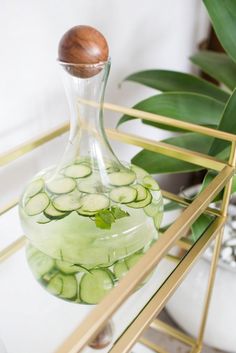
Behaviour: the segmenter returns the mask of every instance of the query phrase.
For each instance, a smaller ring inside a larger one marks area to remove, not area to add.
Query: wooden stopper
[[[81,64],[77,66],[75,65],[65,65],[66,70],[71,74],[78,77],[85,78],[91,77],[97,74],[101,69],[98,64],[98,63],[107,61],[108,59],[109,50],[107,42],[104,36],[98,31],[94,28],[89,26],[81,25],[72,28],[65,33],[61,39],[59,43],[58,54],[58,59],[62,62],[70,64]],[[90,65],[92,66],[85,66]]]

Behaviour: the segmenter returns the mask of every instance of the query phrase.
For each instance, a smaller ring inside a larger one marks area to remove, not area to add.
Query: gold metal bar
[[[221,245],[224,233],[224,229],[222,229],[221,232],[216,239],[214,250],[212,258],[208,282],[202,316],[199,332],[197,340],[196,349],[202,346],[203,339],[207,320],[209,309],[212,294],[214,285],[218,261],[220,253]],[[227,217],[227,211],[230,199],[232,183],[232,177],[228,183],[225,187],[223,197],[221,208],[222,216]],[[232,142],[230,155],[229,159],[229,163],[235,170],[236,160],[236,146],[235,142]]]
[[[180,239],[176,242],[176,245],[185,250],[189,250],[192,246],[193,245],[193,241],[191,241],[191,239],[184,237]]]
[[[158,240],[120,282],[93,310],[86,318],[82,324],[77,328],[74,331],[56,352],[57,353],[78,353],[88,342],[94,338],[101,328],[109,319],[113,314],[128,297],[136,287],[154,268],[170,249],[173,245],[206,208],[209,203],[220,191],[229,180],[233,173],[233,167],[226,166],[211,182],[202,192],[183,212],[180,216],[168,229],[163,236],[158,239]]]
[[[188,206],[192,201],[193,200],[188,200],[185,198],[179,195],[177,195],[168,191],[162,189],[161,191],[163,196],[163,197],[176,202],[184,206]],[[221,212],[219,210],[211,208],[212,207],[207,207],[205,211],[205,213],[216,216],[220,216],[221,214]]]
[[[150,325],[151,328],[160,332],[167,334],[176,339],[186,344],[186,345],[193,346],[195,345],[196,341],[193,337],[189,336],[181,331],[177,329],[158,319],[155,319]]]
[[[0,155],[0,166],[6,165],[7,164],[11,162],[29,152],[49,141],[59,136],[68,131],[69,127],[69,123],[64,123],[55,128],[51,129],[49,132],[41,134],[37,137],[30,140],[25,143],[18,146]]]
[[[231,178],[231,179],[227,185],[226,185],[223,196],[221,208],[222,212],[222,213],[225,217],[227,214],[228,207],[231,193],[233,178]],[[230,155],[229,160],[229,165],[231,165],[235,170],[236,164],[236,143],[234,142],[232,142]]]
[[[179,128],[189,131],[191,131],[218,138],[223,140],[232,141],[236,141],[236,135],[226,132],[210,128],[203,126],[190,123],[163,116],[156,114],[146,112],[132,108],[128,108],[121,106],[109,103],[104,103],[104,108],[112,111],[117,112],[128,115],[134,117],[151,121]],[[86,102],[89,104],[89,101]]]
[[[155,352],[160,353],[168,353],[167,351],[158,345],[155,344],[149,340],[143,337],[142,336],[139,340],[139,342],[149,348]]]
[[[212,239],[219,231],[225,223],[225,218],[223,217],[215,220],[187,254],[173,272],[171,276],[169,276],[158,291],[148,303],[137,317],[116,342],[113,347],[108,353],[128,353],[143,331],[162,309],[169,298],[181,283],[195,262],[206,248]]]
[[[217,171],[221,171],[224,167],[227,164],[213,157],[197,152],[165,143],[160,141],[159,142],[149,139],[141,137],[136,135],[120,132],[116,130],[110,129],[105,129],[109,137],[115,140],[134,145],[147,149],[151,151],[160,153],[167,156],[188,162],[192,164],[198,165],[208,169],[216,170]]]
[[[0,262],[2,262],[12,255],[18,250],[20,249],[25,245],[26,241],[26,237],[24,236],[21,237],[17,239],[17,240],[13,242],[8,246],[2,250],[0,252]]]
[[[139,110],[132,108],[128,108],[110,103],[104,101],[103,107],[108,110],[120,113],[134,117],[167,125],[183,129],[189,131],[197,132],[206,135],[215,137],[223,140],[230,141],[236,141],[236,135],[226,132],[191,123],[160,115]],[[98,103],[97,102],[80,98],[80,102],[84,104],[97,107]]]
[[[15,199],[12,200],[1,208],[0,209],[0,216],[2,215],[17,205],[18,201],[18,199],[19,198]]]
[[[181,258],[177,256],[175,256],[171,254],[167,254],[165,257],[166,259],[170,261],[178,264],[181,260]]]

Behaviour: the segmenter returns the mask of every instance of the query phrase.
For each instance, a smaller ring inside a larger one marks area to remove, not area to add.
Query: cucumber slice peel
[[[152,200],[152,196],[150,192],[148,190],[147,192],[147,196],[144,200],[135,202],[128,203],[127,206],[131,207],[132,208],[143,208],[150,204]]]
[[[125,186],[121,186],[123,187],[118,187],[111,190],[110,195],[111,200],[118,203],[126,203],[133,202],[136,198],[138,193],[137,192],[133,187]]]
[[[85,267],[73,264],[71,264],[67,262],[60,260],[56,260],[56,266],[59,270],[65,274],[74,274],[78,272],[84,272],[89,273],[89,269],[88,271]]]
[[[50,280],[47,286],[47,290],[52,294],[57,296],[60,295],[63,289],[63,280],[60,274],[57,274]]]
[[[37,194],[31,198],[30,198],[25,206],[25,212],[30,216],[34,216],[39,214],[45,210],[49,204],[49,199],[46,193],[39,193]]]
[[[135,188],[137,192],[137,196],[135,201],[137,202],[138,201],[143,201],[147,196],[147,190],[142,185],[138,184],[134,185],[132,185],[132,188]]]
[[[76,297],[77,295],[77,281],[75,276],[73,275],[64,275],[60,273],[58,273],[50,280],[47,286],[47,290],[52,294],[60,297],[66,299],[70,299],[70,300]]]
[[[101,301],[106,294],[112,289],[113,285],[112,275],[109,270],[96,269],[92,269],[89,274],[84,274],[80,282],[80,297],[82,301],[88,304],[96,304]]]
[[[120,171],[121,172],[116,172],[109,174],[109,182],[111,185],[118,186],[122,186],[129,185],[133,183],[135,179],[135,173],[131,171],[124,172]]]
[[[44,210],[44,214],[49,220],[49,221],[53,219],[60,219],[66,216],[67,215],[69,214],[65,212],[62,212],[56,209],[53,205],[53,204],[50,203],[48,207]]]
[[[42,214],[37,222],[39,224],[46,224],[52,221],[53,220],[48,218],[48,216],[47,218],[45,214]]]
[[[91,168],[87,165],[83,164],[73,164],[75,165],[71,165],[65,168],[64,173],[65,176],[73,178],[82,178],[87,176],[91,174],[92,172]]]
[[[73,191],[75,189],[76,185],[76,183],[74,179],[67,177],[63,178],[59,178],[51,181],[46,185],[48,190],[53,193],[58,194],[66,194]]]
[[[63,287],[61,293],[60,292],[60,297],[66,299],[72,299],[76,297],[77,297],[77,281],[75,276],[73,275],[62,275],[61,273],[61,277],[63,282]]]
[[[32,181],[28,186],[25,192],[25,197],[30,198],[34,196],[40,192],[41,192],[44,186],[44,182],[43,179],[39,179]]]

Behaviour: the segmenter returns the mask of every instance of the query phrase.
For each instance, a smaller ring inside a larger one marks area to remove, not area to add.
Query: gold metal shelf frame
[[[131,144],[209,169],[219,172],[213,180],[192,202],[172,193],[162,190],[164,197],[186,207],[177,219],[120,282],[91,312],[86,318],[82,324],[77,327],[55,353],[79,353],[96,335],[134,290],[157,265],[163,257],[178,264],[175,269],[153,296],[130,325],[114,344],[109,353],[128,353],[138,340],[142,343],[156,352],[166,352],[163,348],[157,346],[141,336],[144,330],[148,327],[166,333],[188,345],[193,353],[201,352],[204,333],[215,276],[229,200],[236,161],[236,135],[221,131],[181,121],[158,115],[123,107],[108,103],[104,103],[104,108],[111,111],[129,115],[138,118],[152,121],[225,140],[231,143],[231,150],[229,160],[223,161],[204,154],[134,135],[111,129],[106,130],[109,137],[124,143]],[[214,238],[216,239],[202,314],[198,337],[193,338],[155,318],[159,313],[175,290],[181,283],[196,261]],[[68,131],[69,123],[64,123],[56,128],[29,141],[5,153],[0,156],[0,166],[4,166],[36,148]],[[196,243],[192,243],[189,239],[183,236],[194,222],[203,212],[214,215],[215,219]],[[24,245],[26,238],[22,236],[0,251],[0,262],[8,258]],[[224,189],[221,210],[212,209],[209,205],[218,193]],[[169,253],[174,244],[187,251],[186,255],[182,259]],[[13,200],[0,209],[0,216],[17,205],[18,200]]]

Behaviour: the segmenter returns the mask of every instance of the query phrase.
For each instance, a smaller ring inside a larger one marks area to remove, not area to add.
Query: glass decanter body
[[[103,98],[110,67],[110,61],[91,65],[60,63],[71,113],[71,126],[68,145],[60,163],[45,170],[36,175],[27,186],[22,196],[19,209],[22,226],[29,241],[26,254],[29,265],[36,279],[51,293],[62,299],[88,304],[97,304],[108,291],[114,287],[117,283],[140,258],[157,238],[163,211],[162,197],[158,184],[147,172],[138,167],[120,162],[111,149],[103,127]],[[93,75],[73,75],[75,70],[79,72],[93,72]]]

